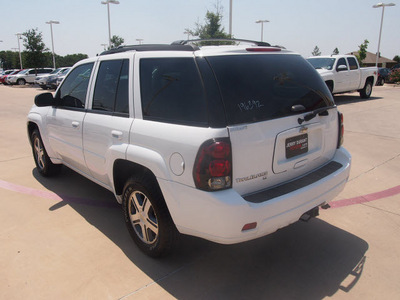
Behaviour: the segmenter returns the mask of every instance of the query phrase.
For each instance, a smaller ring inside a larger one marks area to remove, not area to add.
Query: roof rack
[[[100,53],[100,55],[105,55],[117,53],[120,53],[128,51],[192,51],[199,50],[199,47],[195,46],[196,45],[177,44],[171,43],[173,44],[151,44],[133,45],[119,46],[119,47],[104,51],[104,52]]]
[[[254,44],[257,46],[263,46],[268,47],[272,46],[269,43],[265,42],[257,41],[242,39],[227,39],[217,38],[215,39],[201,39],[185,40],[181,40],[175,41],[170,45],[187,45],[200,43],[207,42],[223,42],[238,43],[243,42],[247,43]]]

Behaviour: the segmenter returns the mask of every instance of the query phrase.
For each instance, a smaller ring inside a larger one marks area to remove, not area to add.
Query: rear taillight
[[[340,148],[343,143],[344,137],[344,129],[343,118],[343,114],[339,112],[338,111],[339,130],[338,141],[337,148]]]
[[[205,141],[200,148],[197,155],[193,171],[193,175],[196,187],[196,188],[209,191],[214,191],[229,188],[232,186],[232,161],[231,144],[229,138],[222,138]]]

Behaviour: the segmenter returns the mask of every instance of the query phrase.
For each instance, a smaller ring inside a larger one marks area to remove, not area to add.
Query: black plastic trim
[[[333,161],[321,168],[305,176],[298,179],[279,186],[274,187],[260,192],[243,197],[246,201],[254,203],[261,203],[281,196],[285,195],[312,184],[330,175],[338,170],[344,166],[336,161]]]
[[[184,51],[189,51],[193,52],[194,51],[199,50],[199,47],[192,45],[170,44],[172,45],[166,44],[147,44],[143,45],[132,45],[122,46],[105,51],[100,54],[101,55],[105,55],[130,51]]]

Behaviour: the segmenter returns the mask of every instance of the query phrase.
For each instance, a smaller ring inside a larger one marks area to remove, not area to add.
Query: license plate
[[[286,158],[288,159],[308,152],[308,134],[303,134],[294,137],[288,138],[287,137],[285,145],[286,151]]]

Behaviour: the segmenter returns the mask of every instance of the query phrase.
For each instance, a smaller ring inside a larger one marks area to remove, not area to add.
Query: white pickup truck
[[[347,92],[358,91],[361,98],[369,98],[372,92],[372,88],[375,84],[377,79],[377,67],[360,68],[357,59],[352,55],[333,55],[331,56],[315,56],[307,59],[319,73],[329,88],[332,94],[344,93]]]

